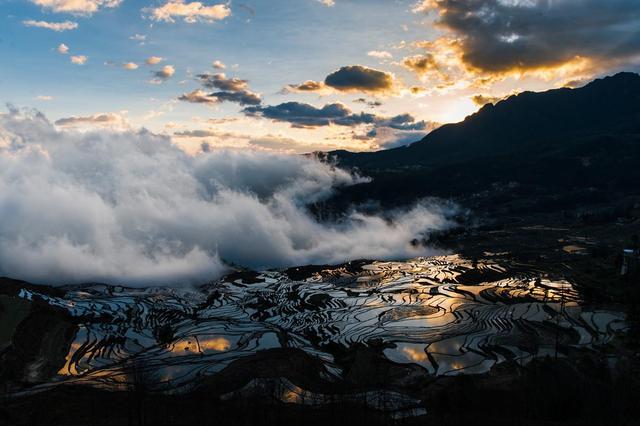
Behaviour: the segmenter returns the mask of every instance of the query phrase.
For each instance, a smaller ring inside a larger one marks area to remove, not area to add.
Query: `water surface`
[[[215,375],[236,360],[273,348],[297,348],[320,360],[327,381],[340,381],[344,372],[333,356],[336,346],[347,349],[357,344],[382,346],[381,356],[394,363],[418,365],[431,375],[479,374],[506,360],[515,360],[523,364],[542,356],[562,357],[567,348],[597,351],[625,327],[623,313],[585,302],[577,288],[564,279],[548,277],[541,271],[523,270],[497,258],[473,263],[458,256],[453,255],[398,262],[371,262],[355,266],[329,267],[291,279],[291,271],[272,271],[238,274],[200,288],[154,288],[138,289],[100,285],[69,288],[64,298],[45,297],[49,303],[65,308],[82,322],[63,367],[48,386],[64,383],[82,383],[114,389],[127,389],[143,371],[147,385],[158,391],[180,392],[191,389],[203,378]],[[277,398],[285,402],[321,403],[325,397],[300,388],[283,378],[280,382]],[[33,297],[29,291],[23,289],[22,297]],[[247,384],[248,388],[260,386],[259,381]],[[384,401],[394,400],[394,395],[386,395]]]

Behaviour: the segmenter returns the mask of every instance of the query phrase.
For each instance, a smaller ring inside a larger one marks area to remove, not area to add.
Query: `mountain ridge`
[[[606,197],[636,195],[640,186],[640,169],[637,165],[640,160],[640,74],[625,72],[596,80],[578,89],[561,88],[542,92],[525,92],[512,96],[493,105],[487,105],[458,123],[444,125],[410,146],[369,153],[354,153],[338,150],[329,153],[340,166],[355,169],[373,178],[372,182],[344,188],[334,201],[344,205],[374,200],[387,205],[408,204],[422,197],[434,196],[450,198],[469,197],[492,188],[513,186],[523,198],[542,193],[549,197],[563,198],[571,194],[582,193],[581,201],[574,203],[573,208]]]
[[[387,162],[394,153],[403,161],[415,164],[426,161],[415,154],[442,154],[436,150],[443,149],[451,153],[452,143],[458,148],[468,132],[483,132],[491,134],[480,136],[481,142],[485,141],[490,137],[505,137],[494,133],[499,130],[505,131],[505,125],[496,121],[510,119],[515,119],[507,129],[509,138],[518,138],[526,143],[544,132],[561,131],[556,137],[571,131],[579,135],[615,129],[610,115],[617,114],[624,114],[619,121],[620,130],[640,132],[640,75],[629,72],[622,72],[615,75],[597,79],[580,88],[574,89],[567,88],[553,89],[542,92],[525,91],[493,104],[487,104],[475,113],[468,116],[461,122],[446,124],[431,132],[422,139],[407,146],[369,153],[352,153],[344,150],[330,152],[345,163],[350,165],[350,158],[360,158],[359,162],[367,164],[367,160],[384,157]],[[578,117],[570,114],[558,114],[558,109],[574,106],[577,102],[581,104],[581,113],[586,114],[585,121],[577,122]],[[539,110],[550,105],[539,105],[547,103],[551,97],[557,107],[550,111]],[[526,135],[533,129],[524,127],[535,120],[536,124],[534,135]],[[613,95],[618,95],[623,102],[605,102]],[[564,124],[565,128],[548,129],[549,123]],[[635,127],[630,122],[630,114],[635,115]],[[440,147],[436,145],[449,142],[450,146]],[[517,116],[525,112],[527,117]],[[520,110],[514,114],[513,108]],[[606,109],[607,115],[601,115]],[[540,126],[541,122],[547,126]],[[525,134],[521,133],[526,128]]]

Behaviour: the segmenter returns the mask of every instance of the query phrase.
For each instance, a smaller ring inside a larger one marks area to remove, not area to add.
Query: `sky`
[[[449,227],[459,208],[445,201],[428,200],[378,215],[354,207],[344,219],[318,222],[306,206],[330,198],[338,189],[370,179],[313,156],[290,155],[338,149],[366,151],[398,147],[416,141],[444,123],[460,121],[483,106],[522,91],[578,87],[599,76],[640,69],[640,0],[228,0],[0,0],[0,101],[6,105],[0,116],[0,275],[42,282],[203,283],[224,273],[229,263],[256,268],[335,263],[356,259],[397,259],[433,254],[432,249],[411,244],[412,239]]]
[[[173,143],[190,153],[228,148],[297,153],[344,148],[355,151],[386,149],[413,142],[443,123],[459,121],[485,104],[521,91],[579,86],[594,78],[624,70],[637,71],[640,67],[640,0],[248,0],[223,2],[211,0],[0,0],[0,102],[21,108],[36,108],[59,128],[83,131],[99,128],[117,131],[146,128],[155,134],[169,136]]]

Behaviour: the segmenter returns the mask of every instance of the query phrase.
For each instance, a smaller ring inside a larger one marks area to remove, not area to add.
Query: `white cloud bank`
[[[60,32],[77,29],[79,25],[75,22],[70,21],[58,22],[53,22],[30,20],[24,20],[23,25],[30,27],[34,27],[47,29],[55,31]]]
[[[149,19],[158,22],[176,23],[175,18],[181,18],[187,23],[191,24],[199,22],[212,23],[218,21],[223,20],[231,15],[231,10],[227,4],[221,4],[207,5],[201,2],[190,2],[188,3],[184,0],[169,0],[164,5],[154,8],[147,8],[142,11],[148,13]]]
[[[31,2],[45,9],[60,13],[69,13],[79,15],[90,15],[99,10],[105,8],[117,8],[123,0],[31,0]]]
[[[85,132],[59,130],[40,113],[12,109],[0,116],[0,275],[47,283],[64,283],[93,281],[141,285],[152,284],[202,283],[219,276],[226,268],[222,260],[257,268],[319,263],[335,263],[358,258],[396,258],[426,254],[426,249],[413,247],[409,242],[418,232],[448,227],[445,211],[435,206],[420,205],[407,212],[392,215],[390,220],[355,213],[340,223],[322,224],[309,215],[304,205],[327,198],[336,187],[353,184],[363,179],[312,158],[251,152],[215,151],[191,157],[172,144],[170,138],[154,135],[144,130],[116,132],[103,129]]]

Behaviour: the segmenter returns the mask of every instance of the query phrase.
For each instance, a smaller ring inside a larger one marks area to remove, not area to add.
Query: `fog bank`
[[[410,242],[419,232],[449,227],[445,208],[432,204],[419,204],[408,211],[391,213],[386,218],[354,213],[339,223],[319,223],[306,211],[305,204],[327,199],[337,187],[354,184],[365,179],[313,158],[244,151],[216,151],[190,156],[172,144],[170,139],[143,130],[119,132],[104,130],[81,132],[59,130],[38,112],[11,110],[0,118],[0,275],[44,283],[110,282],[131,285],[201,283],[216,278],[226,271],[225,261],[254,268],[278,267],[318,263],[336,263],[358,258],[385,259],[429,254],[429,249],[411,246]]]

